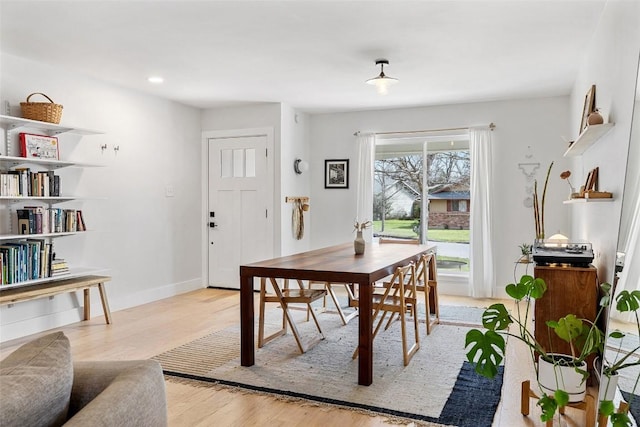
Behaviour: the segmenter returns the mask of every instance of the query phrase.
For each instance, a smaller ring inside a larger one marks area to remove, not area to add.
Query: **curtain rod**
[[[433,132],[445,131],[464,130],[468,130],[470,127],[456,127],[454,128],[444,128],[434,129],[422,130],[406,131],[384,132],[377,132],[373,135],[381,135],[404,134],[424,133]],[[488,126],[492,132],[496,126],[492,121]],[[360,135],[360,131],[355,131],[354,136]]]

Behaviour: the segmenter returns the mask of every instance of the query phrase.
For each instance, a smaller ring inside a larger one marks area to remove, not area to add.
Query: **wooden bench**
[[[107,324],[112,324],[111,316],[104,284],[112,277],[92,275],[59,280],[20,287],[7,289],[0,289],[0,305],[6,305],[46,297],[51,297],[55,295],[82,290],[84,291],[84,320],[90,320],[90,287],[97,287],[100,293],[101,300],[104,313]]]

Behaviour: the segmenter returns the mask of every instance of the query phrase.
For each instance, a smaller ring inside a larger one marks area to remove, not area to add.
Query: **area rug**
[[[503,369],[494,380],[488,380],[476,374],[470,364],[465,361],[464,340],[468,327],[443,324],[436,326],[428,336],[421,324],[421,347],[407,367],[403,366],[399,321],[395,321],[387,331],[381,331],[374,341],[374,378],[371,387],[357,385],[357,361],[351,358],[357,343],[358,331],[357,319],[343,327],[336,314],[323,313],[319,317],[326,339],[320,340],[305,354],[300,354],[291,334],[280,337],[256,351],[256,364],[251,367],[241,367],[239,359],[239,325],[213,333],[155,357],[161,364],[167,377],[194,380],[287,398],[341,407],[400,420],[414,421],[419,424],[474,427],[491,426],[501,395]],[[301,333],[306,338],[319,337],[312,322],[304,322],[304,311],[296,314]],[[276,330],[281,319],[279,310],[273,310],[267,318],[267,333]],[[444,306],[441,313],[447,315]]]

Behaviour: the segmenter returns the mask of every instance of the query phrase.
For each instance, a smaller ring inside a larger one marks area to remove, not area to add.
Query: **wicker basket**
[[[55,104],[48,96],[43,93],[32,93],[27,97],[26,102],[21,102],[20,104],[23,118],[47,122],[58,124],[60,122],[62,113],[63,106],[59,104]],[[51,102],[29,102],[32,95],[41,95],[48,99]]]

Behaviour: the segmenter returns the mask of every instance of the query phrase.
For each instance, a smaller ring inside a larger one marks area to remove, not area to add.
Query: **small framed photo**
[[[348,188],[349,180],[349,159],[331,159],[329,160],[325,160],[325,188]]]
[[[596,102],[595,98],[596,94],[596,86],[593,84],[585,96],[585,98],[581,122],[579,133],[582,133],[588,124],[588,115],[595,111]]]
[[[58,138],[49,136],[24,133],[20,133],[20,151],[21,157],[30,158],[52,160],[59,160],[59,153]]]

